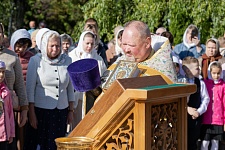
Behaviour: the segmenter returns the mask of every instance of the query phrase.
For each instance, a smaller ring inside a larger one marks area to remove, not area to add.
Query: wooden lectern
[[[133,149],[138,150],[163,150],[170,149],[187,150],[187,114],[186,105],[188,96],[196,91],[196,86],[187,84],[167,84],[163,78],[159,75],[153,76],[122,79],[119,79],[114,82],[73,131],[70,133],[69,137],[78,136],[83,136],[93,138],[100,141],[94,145],[93,149],[100,150],[109,150],[113,149],[120,150],[129,150]]]

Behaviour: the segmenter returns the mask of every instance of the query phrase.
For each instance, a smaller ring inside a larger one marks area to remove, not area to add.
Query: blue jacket
[[[197,51],[196,46],[194,43],[189,43],[187,42],[191,39],[188,39],[187,34],[188,36],[191,34],[187,32],[190,32],[191,28],[195,27],[198,31],[198,28],[194,25],[189,25],[187,29],[185,31],[183,35],[183,42],[175,46],[174,49],[175,54],[177,54],[180,58],[182,61],[185,57],[190,56],[192,56],[196,58],[198,58],[204,54],[206,49],[205,45],[203,44],[201,44],[201,47],[202,49],[199,54]],[[200,41],[200,34],[199,31],[197,36]]]
[[[200,53],[197,52],[196,46],[191,47],[189,48],[186,46],[185,46],[183,42],[175,46],[173,51],[178,55],[179,55],[179,56],[182,61],[185,57],[190,56],[192,56],[196,58],[200,57],[201,56],[205,53],[205,50],[206,48],[204,44],[201,44],[202,49]]]

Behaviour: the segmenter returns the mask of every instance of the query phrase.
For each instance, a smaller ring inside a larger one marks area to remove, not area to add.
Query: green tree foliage
[[[98,23],[100,30],[100,35],[102,36],[107,33],[107,39],[105,40],[109,40],[113,38],[113,31],[115,27],[119,25],[123,25],[126,22],[132,19],[130,14],[134,13],[135,8],[135,4],[132,1],[128,0],[116,0],[118,1],[112,0],[91,0],[81,7],[81,9],[84,14],[84,19],[79,22],[78,21],[78,26],[75,26],[74,29],[76,31],[75,38],[77,40],[79,39],[79,35],[80,35],[83,29],[84,23],[85,20],[89,18],[95,18],[98,22]]]
[[[47,26],[51,29],[56,30],[61,33],[73,34],[73,30],[74,26],[76,26],[78,21],[83,19],[83,13],[80,8],[80,5],[84,4],[87,1],[77,0],[28,0],[28,3],[31,9],[30,9],[26,12],[25,23],[28,24],[30,20],[36,20],[38,24],[40,21],[45,20],[47,24]]]
[[[216,37],[222,36],[224,32],[224,27],[225,22],[223,12],[225,12],[225,3],[223,0],[219,0],[215,1],[211,0],[206,1],[202,0],[194,0],[196,1],[189,0],[185,1],[181,0],[115,0],[91,0],[82,7],[81,7],[84,14],[84,19],[91,17],[97,19],[100,25],[101,30],[101,35],[107,33],[108,40],[112,39],[113,33],[113,29],[118,25],[123,24],[130,20],[141,20],[147,23],[151,31],[154,32],[158,27],[162,26],[167,28],[174,36],[174,43],[177,44],[181,42],[186,28],[191,24],[195,24],[199,28],[201,35],[201,42],[204,43],[208,38],[213,36]],[[82,20],[79,24],[83,24]],[[81,27],[82,25],[78,26]]]
[[[181,42],[183,34],[185,30],[189,24],[195,24],[199,28],[201,35],[201,40],[204,44],[206,40],[211,37],[218,37],[223,35],[224,31],[224,17],[223,13],[225,4],[224,1],[220,0],[216,1],[211,0],[205,1],[201,0],[191,1],[186,1],[172,0],[170,1],[169,2],[169,17],[171,21],[170,25],[169,26],[169,30],[174,34],[175,38],[175,43],[177,43]]]
[[[10,34],[11,30],[9,29],[13,28],[12,25],[13,23],[16,24],[16,22],[17,21],[13,20],[13,15],[15,19],[16,14],[17,15],[18,14],[16,10],[17,10],[15,3],[13,0],[2,0],[0,4],[0,22],[3,23],[5,30],[5,34],[9,34],[8,33]]]
[[[164,6],[168,5],[167,4],[166,0],[156,1],[158,0],[146,0],[138,1],[140,0],[135,0],[135,3],[136,9],[134,12],[134,16],[136,17],[132,18],[136,20],[141,20],[148,24],[151,31],[152,32],[154,32],[156,28],[162,26],[167,27],[168,25],[167,18],[168,8]]]
[[[1,22],[5,25],[6,23],[7,25],[9,20],[12,7],[10,6],[11,2],[12,1],[6,0],[2,0],[0,4],[0,18]]]
[[[15,22],[19,19],[23,21],[23,26],[28,26],[29,20],[36,20],[37,23],[44,19],[47,23],[48,27],[61,33],[66,33],[72,36],[77,42],[83,29],[84,23],[85,20],[91,17],[97,19],[100,29],[100,36],[107,34],[106,39],[107,41],[113,38],[113,31],[116,26],[122,25],[131,20],[141,20],[145,22],[149,25],[151,31],[154,32],[160,26],[166,27],[174,36],[175,44],[181,43],[184,32],[188,25],[195,24],[200,29],[201,35],[201,42],[204,43],[210,36],[218,37],[224,35],[225,21],[224,13],[225,11],[225,1],[221,0],[206,0],[208,1],[200,0],[146,0],[3,0],[0,4],[0,19],[8,27],[10,15],[15,18],[11,19]],[[18,10],[23,11],[17,7],[21,7],[21,3],[24,8],[25,14],[24,18],[18,18],[23,16],[22,14],[18,14]],[[20,23],[14,23],[15,28],[21,27]]]

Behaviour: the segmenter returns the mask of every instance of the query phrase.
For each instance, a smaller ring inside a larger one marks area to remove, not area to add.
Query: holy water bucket
[[[69,65],[67,69],[73,85],[75,90],[80,92],[84,92],[92,90],[98,87],[101,83],[100,74],[99,72],[98,61],[94,59],[88,58],[86,59],[82,59],[74,62]]]
[[[56,138],[55,141],[57,146],[57,150],[93,150],[93,146],[95,142],[95,140],[91,138],[85,137],[59,137],[61,138]]]

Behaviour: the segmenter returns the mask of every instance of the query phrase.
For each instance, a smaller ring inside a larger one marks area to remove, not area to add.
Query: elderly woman
[[[64,53],[68,54],[68,50],[71,45],[73,44],[73,40],[72,39],[69,35],[64,33],[64,34],[59,35],[61,36],[62,43],[62,47],[63,53]]]
[[[225,58],[220,54],[219,49],[219,42],[218,40],[214,38],[211,38],[207,40],[206,45],[206,50],[205,54],[203,54],[199,59],[198,58],[201,69],[201,74],[204,79],[207,79],[208,75],[208,67],[211,62],[216,61],[221,62],[219,63],[224,64],[225,62]]]
[[[31,58],[28,65],[27,78],[27,82],[26,86],[28,99],[29,103],[29,117],[30,123],[33,128],[37,129],[38,135],[38,148],[43,149],[56,149],[55,138],[65,136],[67,123],[70,124],[72,121],[74,108],[73,107],[75,99],[74,90],[67,71],[67,66],[71,63],[71,59],[66,55],[62,54],[61,41],[60,35],[54,31],[49,30],[44,33],[42,37],[40,46],[41,52],[37,54]]]

